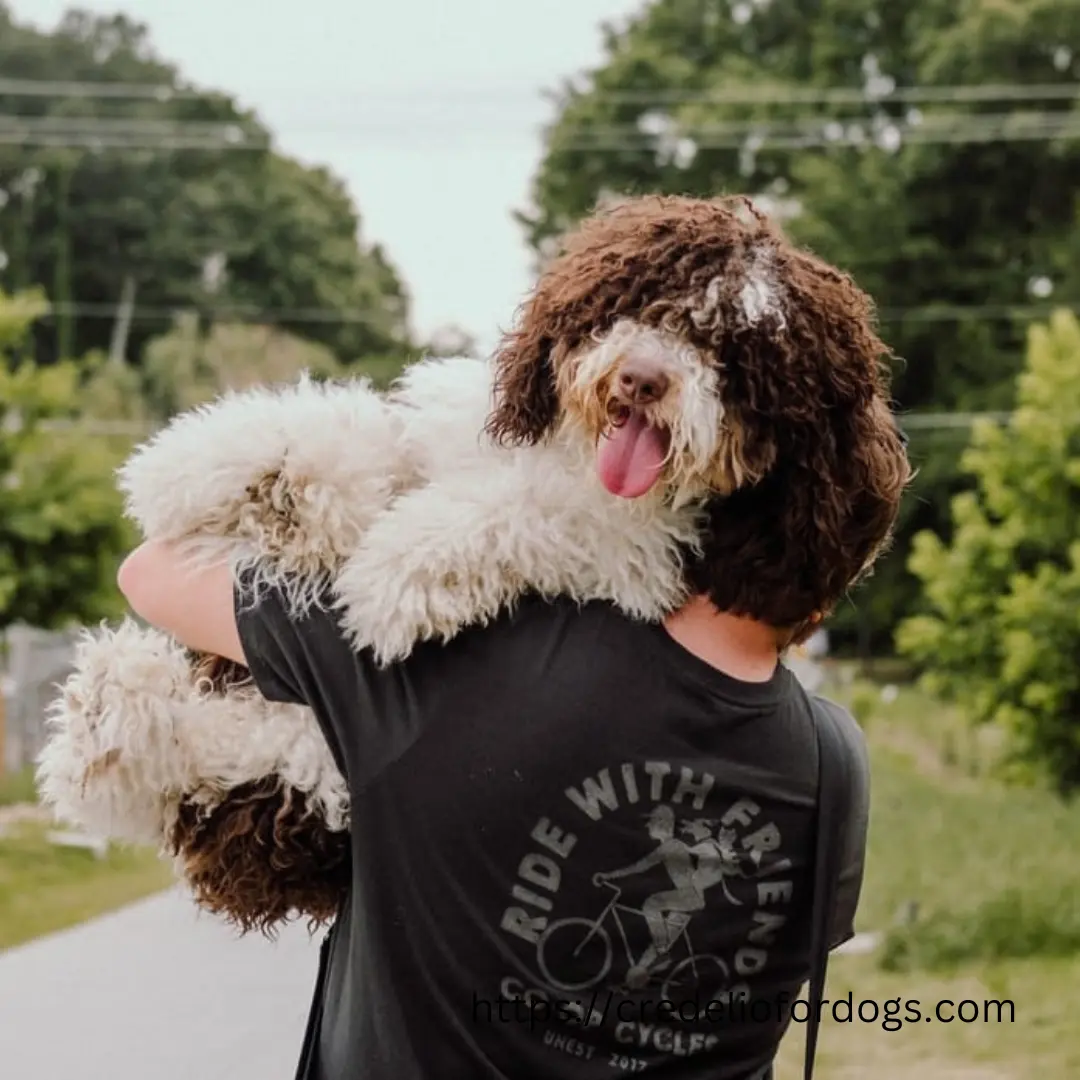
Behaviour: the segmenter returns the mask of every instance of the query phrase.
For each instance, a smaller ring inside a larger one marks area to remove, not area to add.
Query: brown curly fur
[[[199,906],[222,917],[245,933],[257,929],[270,938],[289,918],[306,917],[313,928],[334,919],[347,892],[351,878],[350,833],[329,831],[317,814],[309,810],[302,794],[283,788],[273,776],[232,789],[225,801],[208,813],[190,800],[182,803],[169,843]]]
[[[334,919],[348,890],[351,873],[349,832],[330,832],[319,815],[309,809],[304,794],[282,786],[275,776],[233,788],[222,802],[209,810],[194,799],[183,799],[167,845],[199,905],[246,933],[256,930],[272,938],[279,926],[294,918],[305,918],[313,928]],[[188,657],[195,677],[209,693],[222,694],[252,681],[246,668],[221,657],[191,651]]]
[[[726,424],[733,426],[747,484],[711,498],[703,557],[689,563],[689,582],[725,611],[758,619],[800,640],[819,617],[830,612],[888,543],[910,472],[904,444],[888,406],[888,350],[874,331],[872,302],[847,275],[797,247],[745,198],[699,199],[654,196],[633,199],[590,218],[564,240],[562,252],[549,265],[496,354],[497,406],[488,420],[488,433],[505,444],[536,444],[551,435],[565,403],[560,400],[563,370],[579,351],[624,318],[683,336],[717,368]],[[785,326],[768,314],[752,325],[742,311],[739,295],[756,260],[764,255],[781,294]],[[699,302],[715,279],[720,285],[709,319],[701,319]]]

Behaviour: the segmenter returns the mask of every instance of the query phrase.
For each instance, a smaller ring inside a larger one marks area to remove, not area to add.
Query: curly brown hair
[[[496,354],[496,406],[487,422],[488,433],[502,444],[535,445],[553,434],[563,408],[564,367],[622,320],[679,335],[715,368],[725,424],[738,446],[745,483],[728,492],[711,492],[702,555],[687,558],[688,583],[722,610],[760,620],[798,639],[864,575],[890,540],[903,491],[912,477],[903,440],[888,404],[889,351],[875,332],[872,301],[846,274],[790,242],[777,225],[742,197],[707,199],[649,195],[631,199],[591,217],[569,235],[519,312],[516,326],[505,335]],[[761,267],[780,302],[748,319],[746,288]]]
[[[294,918],[306,918],[313,929],[337,916],[351,881],[350,833],[328,829],[325,820],[307,804],[304,794],[283,786],[277,777],[268,777],[234,788],[223,802],[208,811],[190,799],[182,803],[170,837],[170,849],[198,905],[246,933],[255,929],[272,938],[279,927]]]
[[[168,840],[168,851],[201,908],[221,917],[243,933],[258,931],[272,939],[280,926],[295,918],[306,919],[313,929],[335,918],[351,884],[350,833],[331,830],[302,792],[287,787],[274,775],[230,789],[225,798],[208,805],[196,796],[182,800]],[[195,680],[211,694],[220,694],[251,685],[251,675],[245,667],[215,655],[189,651],[188,657]]]

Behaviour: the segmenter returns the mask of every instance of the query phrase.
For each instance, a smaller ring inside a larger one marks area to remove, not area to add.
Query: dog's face
[[[710,515],[704,554],[693,567],[694,588],[710,594],[718,606],[788,628],[829,608],[871,563],[888,539],[911,470],[888,401],[888,351],[874,332],[872,302],[847,275],[795,246],[745,199],[636,198],[588,219],[564,241],[562,253],[545,270],[495,356],[495,402],[486,430],[498,442],[530,446],[571,429],[583,434],[595,452],[596,470],[608,491],[625,498],[657,493],[674,503],[700,499]]]
[[[796,286],[803,265],[764,219],[739,202],[645,198],[588,221],[568,240],[566,252],[548,269],[525,307],[519,328],[506,338],[496,361],[502,400],[488,428],[502,440],[528,444],[569,425],[583,429],[596,448],[598,474],[610,492],[636,498],[659,487],[676,500],[729,494],[743,485],[757,483],[776,462],[776,404],[792,397],[790,381],[819,357],[799,355],[799,311],[813,319],[816,313]]]
[[[580,428],[596,448],[596,470],[606,490],[621,497],[638,498],[659,487],[676,502],[713,493],[726,495],[745,482],[756,480],[770,463],[767,452],[749,460],[741,444],[742,425],[724,409],[722,369],[707,354],[672,331],[640,324],[628,318],[617,321],[610,331],[564,357],[553,372],[562,427]]]

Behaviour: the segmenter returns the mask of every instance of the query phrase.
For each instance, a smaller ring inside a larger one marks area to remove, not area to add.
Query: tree
[[[932,532],[920,532],[914,539],[911,567],[924,586],[926,611],[908,619],[897,633],[900,648],[924,667],[928,688],[963,705],[976,723],[996,722],[1011,734],[1014,764],[1027,771],[1049,776],[1061,793],[1075,793],[1080,781],[1080,525],[1080,320],[1063,310],[1048,323],[1030,328],[1026,367],[1018,379],[1017,407],[1006,426],[978,425],[962,463],[974,486],[952,500],[953,536],[948,544]]]
[[[152,416],[162,421],[212,399],[229,390],[242,390],[259,384],[292,381],[305,371],[317,378],[335,377],[343,373],[343,367],[326,347],[296,337],[274,327],[216,324],[208,335],[202,334],[192,317],[180,321],[174,330],[148,344],[142,366],[143,382],[139,392]]]
[[[134,542],[112,474],[121,460],[108,444],[80,432],[77,423],[82,370],[70,361],[45,368],[26,362],[0,365],[0,626],[21,622],[50,629],[72,622],[91,622],[117,614],[123,607],[114,583],[118,561]],[[41,293],[26,293],[13,297],[0,293],[0,356],[24,345],[34,319],[45,313],[46,306]]]
[[[782,218],[793,237],[850,272],[879,302],[884,336],[899,357],[894,392],[904,411],[1007,410],[1029,319],[1009,317],[1009,308],[1041,302],[1049,285],[1060,304],[1080,297],[1056,271],[1061,240],[1073,224],[1080,178],[1080,142],[1044,137],[1076,110],[1075,95],[1024,101],[905,100],[894,88],[1073,83],[1080,75],[1080,0],[932,0],[909,4],[870,0],[654,0],[621,27],[607,27],[604,64],[561,89],[528,207],[518,216],[539,259],[559,234],[604,199],[627,193],[751,193]],[[947,532],[949,499],[959,488],[955,431],[912,430],[912,458],[920,471],[891,555],[834,621],[834,638],[849,639],[858,621],[869,625],[874,646],[888,646],[893,628],[918,599],[918,583],[905,569],[912,534],[925,528]],[[1026,131],[1033,138],[996,139],[1006,129]],[[955,309],[974,307],[984,313],[962,317]]]
[[[37,354],[43,362],[109,350],[120,300],[134,299],[137,314],[130,328],[128,355],[138,358],[146,341],[169,331],[176,309],[195,309],[205,316],[267,322],[326,345],[345,360],[408,348],[408,296],[383,250],[362,240],[360,216],[340,181],[324,169],[306,167],[274,151],[266,126],[224,93],[195,89],[155,54],[146,28],[122,16],[101,17],[71,11],[49,35],[21,25],[0,5],[0,52],[5,78],[152,85],[164,88],[159,98],[134,90],[129,96],[0,95],[0,114],[7,127],[23,126],[28,142],[0,146],[0,223],[5,258],[0,261],[0,283],[12,291],[33,285],[44,287],[53,299],[53,316],[35,327]]]

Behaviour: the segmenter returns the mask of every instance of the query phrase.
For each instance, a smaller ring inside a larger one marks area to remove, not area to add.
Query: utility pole
[[[127,274],[124,279],[122,290],[110,343],[109,362],[111,366],[123,367],[125,363],[126,350],[135,308],[136,288],[135,277],[131,274]]]

